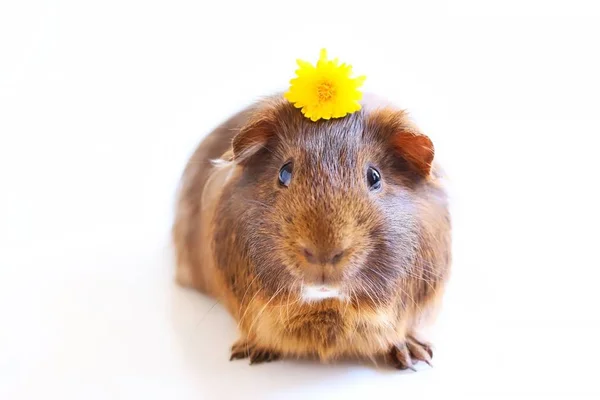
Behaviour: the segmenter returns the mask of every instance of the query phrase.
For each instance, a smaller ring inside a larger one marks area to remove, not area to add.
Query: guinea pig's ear
[[[250,123],[241,128],[239,132],[235,136],[232,142],[233,160],[238,163],[242,163],[248,159],[266,145],[270,135],[269,126],[261,122],[254,123]]]
[[[431,170],[434,157],[434,147],[432,141],[425,135],[420,132],[409,120],[405,112],[389,108],[374,111],[368,118],[368,128],[384,139],[390,146],[392,150],[409,163],[412,168],[421,176],[426,177],[430,175]]]
[[[398,131],[391,139],[392,146],[405,159],[423,176],[429,176],[431,170],[434,157],[434,147],[429,137],[420,133],[408,130],[410,131]]]
[[[266,146],[268,141],[275,135],[278,109],[279,105],[277,101],[271,100],[262,103],[250,112],[246,122],[232,140],[233,160],[241,165],[253,155]]]

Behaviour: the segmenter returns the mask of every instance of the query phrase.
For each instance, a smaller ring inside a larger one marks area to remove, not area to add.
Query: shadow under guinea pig
[[[286,359],[268,363],[250,365],[248,359],[229,361],[231,346],[237,338],[238,333],[236,323],[224,307],[213,299],[192,290],[180,287],[173,283],[171,289],[170,302],[170,317],[177,340],[177,348],[187,370],[191,372],[194,385],[214,398],[248,398],[249,393],[258,398],[266,398],[277,393],[281,394],[319,392],[331,390],[338,385],[343,385],[345,389],[354,384],[358,385],[365,382],[365,376],[369,376],[368,383],[373,384],[373,378],[384,377],[392,374],[400,376],[414,373],[410,371],[399,371],[389,367],[381,360],[377,360],[377,366],[371,361],[349,359],[326,364],[310,359]],[[427,366],[418,366],[417,369],[427,369]]]

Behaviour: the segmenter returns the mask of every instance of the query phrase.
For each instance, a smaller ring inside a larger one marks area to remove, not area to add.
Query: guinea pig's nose
[[[331,264],[335,265],[339,263],[342,259],[346,251],[338,248],[332,250],[328,250],[314,251],[308,248],[304,247],[302,250],[302,254],[306,260],[308,262],[312,264]]]

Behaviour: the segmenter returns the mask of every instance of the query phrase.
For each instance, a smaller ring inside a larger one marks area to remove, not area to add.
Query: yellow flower
[[[315,66],[305,61],[297,60],[298,68],[296,72],[296,77],[291,79],[289,91],[285,93],[284,97],[302,111],[305,116],[313,121],[317,120],[343,117],[348,114],[360,110],[361,106],[359,102],[363,95],[358,89],[365,80],[364,76],[351,78],[352,67],[344,63],[340,64],[338,59],[328,60],[326,50],[322,48],[320,58]]]

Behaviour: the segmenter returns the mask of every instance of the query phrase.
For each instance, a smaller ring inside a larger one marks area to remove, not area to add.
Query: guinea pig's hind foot
[[[250,365],[255,364],[274,361],[280,358],[280,354],[253,344],[246,340],[243,339],[236,342],[232,347],[230,361],[240,359],[250,358]]]
[[[409,369],[416,371],[414,364],[419,361],[425,362],[431,366],[431,360],[433,356],[433,353],[430,345],[422,342],[409,335],[406,338],[404,342],[397,345],[392,346],[388,354],[388,362],[396,368],[402,370]]]

